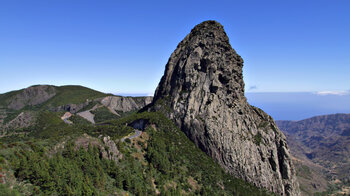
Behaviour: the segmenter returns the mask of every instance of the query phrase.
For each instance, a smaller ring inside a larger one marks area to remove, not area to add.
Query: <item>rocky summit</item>
[[[231,46],[222,25],[215,21],[205,21],[194,28],[177,47],[169,59],[163,76],[156,90],[153,102],[148,109],[152,111],[160,111],[174,121],[196,145],[212,157],[228,172],[234,176],[281,195],[299,195],[299,190],[286,139],[282,132],[277,127],[273,119],[259,108],[249,105],[244,95],[244,84],[242,71],[243,61]]]

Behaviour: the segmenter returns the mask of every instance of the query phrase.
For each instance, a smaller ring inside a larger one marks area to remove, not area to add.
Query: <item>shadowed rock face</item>
[[[212,157],[224,168],[235,177],[241,178],[258,186],[282,195],[298,195],[299,193],[294,170],[285,137],[275,124],[273,119],[261,110],[248,104],[244,95],[244,84],[242,72],[243,60],[232,48],[222,25],[214,21],[206,21],[196,26],[177,47],[169,59],[164,75],[159,84],[149,110],[161,111],[175,122],[195,144]]]

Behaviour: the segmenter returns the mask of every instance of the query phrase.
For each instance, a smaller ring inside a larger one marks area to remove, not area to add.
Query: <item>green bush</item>
[[[0,196],[20,196],[21,194],[17,191],[9,188],[5,185],[0,183]]]
[[[254,138],[254,142],[256,145],[260,145],[260,144],[262,141],[262,136],[260,132],[258,132],[255,136],[254,134],[253,140]]]
[[[110,112],[108,108],[104,107],[100,107],[93,111],[90,112],[96,116],[94,117],[95,123],[99,123],[118,118],[118,116]]]

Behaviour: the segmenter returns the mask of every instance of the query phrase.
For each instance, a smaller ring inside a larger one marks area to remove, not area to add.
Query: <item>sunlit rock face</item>
[[[299,193],[294,170],[285,137],[276,125],[273,119],[261,110],[248,104],[244,94],[244,84],[242,71],[243,61],[231,46],[222,25],[215,21],[206,21],[193,28],[172,54],[166,66],[165,72],[159,84],[149,111],[160,111],[173,120],[187,135],[195,144],[212,157],[228,172],[234,176],[240,178],[281,195],[298,195]]]

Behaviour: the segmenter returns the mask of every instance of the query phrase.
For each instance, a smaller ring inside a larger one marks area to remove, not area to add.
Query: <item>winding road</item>
[[[129,137],[129,139],[132,139],[137,137],[141,135],[143,133],[139,130],[135,129],[135,134]]]
[[[135,133],[134,135],[127,137],[122,138],[121,141],[124,141],[126,138],[131,139],[138,137],[142,134],[142,131],[138,130],[139,129],[134,129]]]

